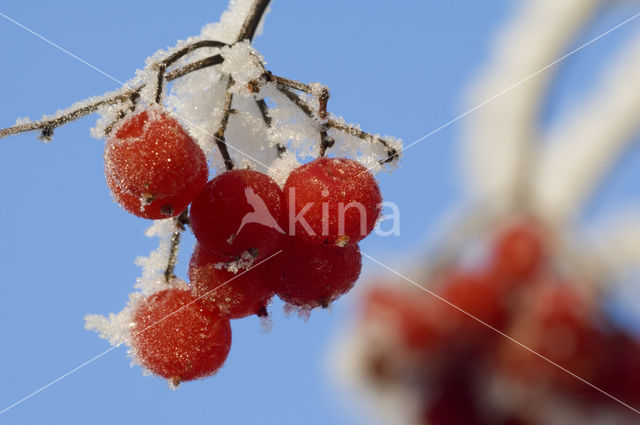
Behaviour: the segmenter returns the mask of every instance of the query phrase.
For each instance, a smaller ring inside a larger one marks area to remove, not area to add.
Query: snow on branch
[[[492,61],[478,80],[468,102],[472,106],[486,103],[471,115],[466,127],[463,162],[463,169],[467,176],[467,185],[474,195],[499,209],[519,207],[528,202],[531,165],[536,156],[537,120],[541,104],[553,73],[549,65],[560,58],[579,31],[596,10],[600,0],[539,0],[526,2],[504,30],[498,35]]]
[[[541,214],[546,215],[551,222],[561,224],[575,217],[591,194],[614,163],[633,140],[640,127],[640,82],[638,78],[640,71],[640,33],[636,33],[617,54],[616,58],[608,65],[597,86],[578,107],[545,135],[544,145],[548,146],[540,159],[536,182],[536,206]]]

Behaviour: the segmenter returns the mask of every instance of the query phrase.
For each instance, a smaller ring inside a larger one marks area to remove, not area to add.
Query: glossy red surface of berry
[[[324,307],[351,289],[359,276],[361,268],[361,255],[356,244],[343,247],[338,247],[310,244],[296,237],[290,237],[283,253],[273,258],[273,260],[265,263],[266,269],[276,294],[284,301],[290,304],[305,308]]]
[[[151,108],[126,118],[122,124],[114,130],[105,147],[105,174],[114,199],[127,211],[143,218],[160,219],[178,215],[185,209],[204,185],[208,177],[208,168],[203,151],[175,119],[156,107]]]
[[[353,160],[342,158],[330,158],[322,157],[299,167],[290,174],[284,188],[285,206],[288,212],[289,224],[294,229],[289,229],[289,235],[295,235],[312,243],[341,246],[347,243],[357,243],[372,231],[380,214],[382,200],[380,190],[374,177],[365,167]]]
[[[200,246],[196,246],[189,265],[189,276],[195,295],[205,307],[230,318],[240,318],[255,314],[266,314],[266,306],[273,294],[272,288],[268,285],[263,276],[264,264],[260,264],[248,270],[240,270],[236,273],[229,271],[220,263],[220,259]]]
[[[206,309],[196,300],[188,288],[172,288],[155,293],[139,301],[133,313],[131,335],[133,352],[142,365],[153,373],[170,380],[174,384],[207,376],[216,372],[226,360],[231,344],[231,330],[229,320]]]
[[[191,209],[191,225],[198,243],[227,261],[232,261],[248,250],[258,258],[264,259],[281,248],[284,238],[284,211],[282,205],[282,192],[273,179],[262,173],[250,170],[231,170],[223,173],[209,181],[194,200]]]

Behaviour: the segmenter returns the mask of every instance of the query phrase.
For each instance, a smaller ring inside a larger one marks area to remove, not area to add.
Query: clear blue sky
[[[0,410],[105,350],[108,344],[83,328],[83,315],[120,311],[140,271],[132,260],[154,249],[158,241],[142,236],[147,223],[123,212],[111,200],[103,176],[103,142],[90,138],[89,129],[96,122],[93,116],[58,129],[52,145],[39,144],[32,133],[0,141],[0,314],[0,331],[3,341],[0,353]],[[465,87],[486,58],[494,32],[513,8],[512,0],[436,1],[328,0],[316,1],[274,0],[263,34],[254,43],[275,73],[303,81],[321,81],[331,88],[330,110],[372,132],[391,134],[411,142],[460,114]],[[314,312],[308,322],[283,314],[280,302],[273,306],[274,331],[264,334],[257,319],[251,318],[233,322],[233,345],[226,366],[213,378],[185,384],[174,393],[158,378],[141,376],[140,367],[131,368],[122,346],[1,416],[0,423],[129,424],[221,424],[336,425],[364,423],[349,408],[327,376],[325,361],[328,343],[348,318],[354,299],[348,295],[329,311]],[[117,78],[125,82],[154,50],[173,45],[176,39],[198,34],[203,24],[216,21],[226,6],[225,0],[187,2],[110,0],[105,2],[5,0],[0,11]],[[114,82],[0,16],[0,127],[10,126],[18,116],[36,118],[85,98],[118,88]],[[402,217],[400,238],[368,238],[362,249],[394,266],[399,259],[416,255],[436,223],[462,197],[455,158],[460,127],[455,124],[411,149],[396,174],[381,177],[385,198],[400,205]],[[592,80],[593,70],[602,66],[606,51],[640,23],[635,23],[568,60],[544,115],[547,120]],[[590,209],[592,215],[637,198],[637,182],[640,177],[640,153],[636,150],[621,166]],[[602,31],[639,11],[640,5],[630,2],[601,18],[585,37]],[[377,266],[365,261],[365,273],[379,273]],[[185,251],[178,271],[183,275],[188,258]]]

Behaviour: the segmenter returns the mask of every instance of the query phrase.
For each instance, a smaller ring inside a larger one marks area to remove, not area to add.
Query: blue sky
[[[103,176],[103,142],[89,137],[95,115],[57,129],[53,144],[43,145],[31,133],[0,141],[0,220],[4,225],[0,233],[0,328],[2,332],[0,410],[107,349],[108,344],[83,328],[84,314],[120,311],[140,271],[133,260],[155,248],[157,241],[141,234],[148,224],[123,212],[111,200]],[[485,61],[496,30],[513,9],[514,1],[435,1],[327,0],[321,1],[274,0],[264,31],[255,44],[274,73],[303,81],[321,81],[331,88],[330,110],[374,133],[391,134],[412,142],[463,112],[461,99],[470,80]],[[283,314],[280,302],[272,306],[274,329],[265,334],[256,318],[233,322],[233,345],[226,366],[213,378],[186,384],[174,393],[160,379],[142,376],[139,367],[130,368],[124,348],[116,349],[0,416],[0,423],[24,424],[203,423],[340,425],[364,423],[331,382],[325,366],[327,349],[332,337],[348,320],[356,298],[347,295],[329,311],[313,312],[309,321]],[[173,45],[175,41],[199,33],[203,24],[216,21],[227,4],[224,0],[184,2],[111,0],[107,2],[4,0],[0,11],[118,79],[126,82],[155,50]],[[366,239],[361,249],[395,267],[415,257],[435,230],[435,224],[463,197],[456,158],[460,128],[456,123],[408,151],[398,172],[380,177],[385,199],[397,203],[401,210],[401,237]],[[90,96],[119,88],[116,83],[0,16],[1,88],[0,127],[10,126],[18,116],[36,118]],[[636,21],[564,63],[542,119],[548,122],[591,82],[612,47],[640,25]],[[588,218],[637,200],[640,154],[636,149],[615,171],[589,207]],[[583,37],[594,36],[637,12],[632,1],[604,14]],[[178,270],[183,276],[192,239],[187,237]],[[380,273],[377,265],[365,261],[365,273]]]

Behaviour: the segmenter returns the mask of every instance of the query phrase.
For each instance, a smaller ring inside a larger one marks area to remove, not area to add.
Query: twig
[[[197,49],[207,47],[213,48],[217,48],[227,46],[227,43],[215,40],[200,40],[189,45],[177,51],[163,60],[162,63],[166,67],[170,66],[177,61],[187,54]]]
[[[113,129],[121,120],[125,118],[127,114],[134,111],[136,106],[137,101],[141,95],[137,92],[132,94],[130,98],[131,104],[128,108],[121,109],[118,113],[118,117],[114,120],[103,130],[106,135],[110,134]]]
[[[334,120],[331,119],[327,120],[327,125],[331,128],[342,131],[356,137],[370,141],[376,141],[382,144],[387,150],[387,158],[381,161],[380,164],[388,163],[399,158],[400,152],[391,146],[391,144],[386,140],[363,131],[356,127],[350,126]]]
[[[363,131],[356,127],[350,126],[328,118],[326,121],[326,126],[349,134],[367,141],[381,143],[387,150],[387,158],[378,162],[382,165],[391,162],[399,158],[400,152],[393,148],[389,142],[379,137],[375,136]],[[280,86],[278,89],[284,95],[312,120],[318,121],[312,108],[297,95],[288,89]],[[324,155],[321,145],[321,155]],[[322,133],[322,128],[319,129]],[[331,148],[331,145],[326,146]]]
[[[167,81],[171,81],[181,77],[192,72],[205,68],[221,64],[224,60],[221,55],[217,54],[197,61],[186,65],[182,67],[172,71],[168,72],[165,77]]]
[[[160,104],[162,99],[162,95],[164,86],[164,75],[166,71],[166,65],[163,63],[158,65],[157,75],[156,88],[155,103]]]
[[[299,96],[287,89],[279,86],[278,90],[283,94],[306,115],[312,120],[316,122],[316,118],[314,113],[310,106],[299,97]]]
[[[86,104],[65,114],[59,116],[52,119],[30,122],[3,129],[0,129],[0,139],[13,135],[26,132],[40,130],[44,139],[49,139],[55,128],[88,115],[95,112],[102,106],[113,105],[125,102],[129,99],[133,100],[139,98],[139,92],[146,86],[144,84],[122,91],[117,92],[109,96],[103,97],[95,102]],[[204,68],[217,65],[222,63],[223,59],[221,55],[214,55],[186,65],[173,71],[167,72],[164,76],[165,81],[171,81],[190,73]],[[115,122],[106,127],[111,130]]]
[[[252,41],[254,37],[257,30],[259,24],[271,0],[256,0],[252,8],[244,22],[236,41],[248,40]]]
[[[52,119],[32,122],[0,130],[0,138],[20,133],[38,130],[47,131],[51,131],[59,126],[83,117],[94,112],[101,106],[118,104],[125,101],[130,98],[133,94],[138,92],[143,87],[138,87],[121,92],[118,92],[112,95],[91,103],[85,105],[73,110],[68,113]]]
[[[216,144],[224,161],[225,166],[227,170],[232,170],[234,167],[234,163],[229,153],[225,139],[225,134],[230,114],[231,114],[231,107],[233,98],[233,94],[228,89],[234,84],[230,77],[227,86],[227,90],[224,103],[222,117],[218,129],[215,134],[214,137]]]
[[[262,99],[256,99],[256,103],[261,114],[263,120],[266,126],[270,129],[272,124],[272,118],[269,113],[267,103]],[[286,151],[286,147],[280,143],[276,143],[275,147],[276,147],[278,157],[282,157],[282,156]]]
[[[277,84],[278,86],[290,88],[310,94],[314,94],[313,88],[308,84],[293,80],[283,77],[272,74],[269,71],[265,76],[267,81],[273,82]]]
[[[177,263],[177,257],[182,233],[185,229],[186,225],[190,223],[190,219],[186,208],[180,215],[174,218],[175,230],[172,235],[168,261],[167,262],[167,266],[164,272],[164,276],[167,283],[170,283],[175,277],[175,267]]]

